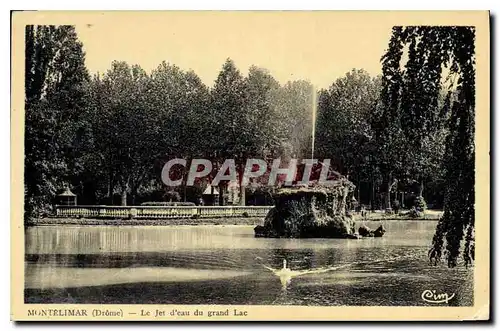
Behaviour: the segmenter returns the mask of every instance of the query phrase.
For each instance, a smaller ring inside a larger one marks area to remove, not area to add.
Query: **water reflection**
[[[357,240],[323,239],[281,239],[253,238],[253,227],[243,226],[99,227],[30,227],[26,233],[26,247],[25,298],[26,302],[135,303],[234,304],[355,305],[429,305],[419,298],[423,290],[452,291],[457,293],[449,305],[472,305],[473,271],[460,267],[451,270],[443,266],[430,266],[426,255],[436,222],[387,221],[383,224],[388,230],[386,237]],[[283,260],[287,261],[284,269]]]

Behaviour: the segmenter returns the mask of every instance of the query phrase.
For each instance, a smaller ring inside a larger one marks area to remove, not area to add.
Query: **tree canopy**
[[[377,121],[376,129],[380,147],[378,157],[385,172],[406,176],[409,170],[417,180],[433,175],[441,166],[444,170],[445,193],[444,198],[444,216],[440,219],[433,241],[433,256],[438,258],[445,247],[448,265],[452,267],[456,266],[461,243],[466,232],[464,255],[464,262],[470,262],[469,255],[474,244],[474,172],[475,152],[474,148],[475,108],[475,58],[474,47],[475,33],[473,27],[394,27],[388,50],[382,59],[383,69],[381,102],[382,110]],[[407,47],[407,61],[402,70],[402,54]],[[442,99],[444,89],[446,95]]]
[[[79,175],[83,168],[81,162],[87,148],[86,144],[89,132],[88,124],[85,120],[88,100],[87,93],[89,78],[84,62],[84,54],[81,42],[78,40],[73,26],[26,26],[25,33],[26,40],[25,53],[25,209],[27,215],[44,213],[57,191]]]
[[[464,257],[473,253],[474,223],[474,124],[475,90],[474,29],[470,27],[394,27],[386,53],[381,57],[382,75],[374,78],[362,69],[354,69],[334,80],[328,88],[319,90],[305,79],[279,83],[266,68],[251,66],[245,76],[229,57],[223,64],[213,86],[206,86],[195,72],[182,70],[174,64],[163,62],[149,73],[137,65],[119,61],[112,62],[108,71],[90,76],[85,66],[85,54],[73,26],[26,26],[26,62],[25,89],[26,128],[25,135],[25,217],[35,217],[48,212],[58,191],[68,186],[77,193],[80,202],[90,204],[137,204],[143,201],[165,199],[176,189],[182,200],[197,201],[204,189],[204,182],[197,182],[195,187],[166,187],[161,180],[161,169],[168,160],[174,158],[210,158],[214,163],[214,176],[225,158],[233,158],[240,173],[248,158],[299,158],[331,159],[333,167],[357,185],[360,203],[390,208],[393,190],[411,191],[418,185],[415,196],[444,201],[444,215],[439,222],[433,242],[436,257],[446,248],[449,266],[456,266],[461,243],[465,235]],[[313,101],[317,100],[316,123],[313,123]],[[245,203],[245,188],[240,187],[240,202]],[[312,151],[312,128],[315,127],[315,147]],[[228,183],[223,181],[219,189],[223,193]],[[175,170],[182,176],[185,170]]]

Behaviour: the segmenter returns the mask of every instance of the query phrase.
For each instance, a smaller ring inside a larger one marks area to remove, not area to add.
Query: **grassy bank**
[[[89,226],[104,225],[127,226],[136,225],[134,226],[149,225],[167,226],[170,225],[255,225],[262,224],[264,218],[257,218],[250,217],[246,218],[221,218],[187,219],[102,219],[80,218],[43,218],[32,221],[28,226],[59,225],[70,225]]]
[[[402,212],[398,214],[391,213],[387,213],[380,211],[368,212],[364,217],[359,213],[355,213],[355,219],[359,221],[363,220],[366,221],[372,221],[395,220],[432,220],[436,221],[442,216],[443,212],[439,210],[427,210],[422,217],[417,218],[413,218],[408,215],[407,211]]]
[[[98,225],[131,226],[152,225],[164,226],[177,225],[250,225],[248,226],[262,225],[265,219],[261,217],[250,217],[242,218],[238,217],[224,218],[184,219],[109,219],[75,218],[54,218],[41,218],[33,221],[27,226],[62,225],[97,226]],[[388,214],[381,212],[376,212],[368,213],[364,218],[359,214],[354,215],[355,222],[366,221],[376,221],[399,220],[417,221],[438,220],[442,213],[438,212],[430,211],[425,213],[424,218],[411,218],[407,215],[402,214],[398,215],[394,214]]]

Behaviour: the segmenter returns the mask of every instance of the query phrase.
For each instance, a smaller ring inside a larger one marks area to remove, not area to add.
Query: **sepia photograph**
[[[367,316],[386,319],[427,318],[445,308],[469,309],[444,312],[445,319],[489,319],[489,12],[397,12],[159,11],[149,12],[12,12],[13,107],[12,112],[13,185],[12,262],[19,274],[15,279],[16,315],[23,319],[220,319],[258,319],[251,307],[267,306],[271,309],[340,309],[354,307],[346,317],[355,321],[365,309],[388,308],[378,313],[371,309]],[[390,307],[424,307],[415,315],[392,316]],[[337,319],[332,310],[324,310],[322,318]],[[269,310],[266,319],[286,318]]]

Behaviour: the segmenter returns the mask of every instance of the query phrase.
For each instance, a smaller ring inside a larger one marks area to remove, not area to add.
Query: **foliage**
[[[28,25],[25,29],[26,44],[25,49],[25,184],[25,220],[36,216],[49,210],[54,195],[73,178],[77,178],[82,169],[80,162],[83,154],[87,149],[86,145],[88,128],[85,118],[86,91],[88,79],[88,74],[84,65],[85,55],[81,44],[77,39],[73,26],[36,26]]]
[[[322,90],[319,96],[317,129],[316,133],[317,147],[316,155],[321,158],[331,158],[339,173],[356,176],[350,180],[367,180],[371,172],[366,157],[370,152],[371,147],[370,143],[373,133],[370,126],[369,120],[372,110],[378,99],[380,91],[380,79],[371,77],[365,70],[352,70],[343,77],[336,80],[328,90]]]
[[[400,97],[403,81],[400,64],[403,53],[402,35],[402,31],[401,27],[394,27],[387,51],[382,58],[382,86],[380,100],[374,108],[374,112],[371,118],[371,126],[374,132],[374,152],[377,166],[383,176],[383,181],[385,200],[385,208],[390,209],[390,192],[395,178],[402,167],[402,159],[404,147],[403,142],[403,135],[400,118],[401,114],[400,109]]]
[[[26,212],[31,215],[47,211],[58,190],[68,185],[78,196],[78,201],[87,204],[131,204],[162,199],[164,192],[176,190],[180,196],[177,200],[197,201],[204,189],[203,181],[196,181],[196,187],[165,187],[160,178],[161,170],[166,161],[175,157],[187,159],[202,157],[214,160],[213,176],[225,158],[235,158],[239,174],[248,158],[280,159],[286,162],[290,157],[308,158],[312,155],[313,101],[317,100],[317,116],[314,157],[318,159],[332,158],[332,166],[356,184],[361,192],[368,191],[373,205],[381,187],[386,191],[409,187],[415,182],[426,181],[426,193],[442,196],[444,191],[445,174],[441,165],[453,107],[460,98],[460,90],[450,94],[438,87],[428,51],[418,40],[419,31],[405,32],[404,28],[396,28],[387,53],[382,59],[383,77],[372,77],[364,70],[354,69],[336,80],[326,89],[318,91],[309,81],[298,80],[279,83],[268,70],[252,65],[245,77],[230,58],[225,61],[213,86],[206,86],[193,71],[185,71],[171,63],[163,62],[149,73],[139,66],[117,61],[112,62],[109,70],[89,77],[84,65],[84,52],[72,26],[26,27],[26,106]],[[268,172],[246,190],[240,188],[241,201],[272,204],[272,188],[264,186]],[[412,41],[415,45],[408,63],[401,65],[406,45]],[[187,169],[180,167],[174,171],[180,177],[186,174]],[[423,80],[431,82],[428,89],[420,84]],[[246,191],[253,196],[249,199],[243,198]],[[356,195],[360,203],[365,197]],[[424,54],[424,60],[414,58]],[[448,154],[457,152],[450,147]],[[414,105],[415,99],[423,105]]]
[[[420,212],[424,212],[427,208],[427,206],[426,202],[422,196],[418,196],[415,198],[414,207],[415,209]]]
[[[381,139],[378,147],[388,143],[385,150],[380,150],[382,167],[391,174],[397,173],[401,176],[407,175],[406,170],[411,168],[417,175],[416,180],[420,181],[440,166],[439,157],[433,159],[430,155],[440,155],[445,145],[444,172],[445,191],[444,216],[440,219],[433,241],[433,248],[437,256],[441,256],[442,249],[446,247],[448,267],[456,266],[460,247],[465,231],[474,227],[474,130],[475,80],[474,29],[470,27],[394,27],[388,51],[383,58],[383,90],[381,96],[383,111],[378,123],[383,123],[377,128]],[[402,158],[388,168],[385,162],[388,150],[397,150]],[[404,46],[408,46],[408,60],[405,66],[405,72],[401,72],[401,59]],[[441,106],[439,102],[442,93],[442,84],[448,85],[443,88],[448,91]],[[467,252],[473,241],[468,236],[465,245]],[[444,74],[443,68],[447,70],[448,76]],[[447,126],[447,130],[443,131],[443,126]],[[445,136],[445,144],[441,144]]]
[[[222,160],[228,158],[240,158],[246,153],[248,148],[252,147],[251,142],[252,135],[251,128],[247,124],[247,118],[246,113],[248,109],[246,106],[247,97],[246,84],[244,79],[232,60],[228,59],[225,63],[219,75],[211,92],[211,98],[212,110],[210,115],[211,124],[209,127],[210,133],[209,137],[212,148],[212,157]]]
[[[304,158],[310,158],[311,152],[312,124],[313,93],[317,93],[310,82],[302,80],[296,81],[289,81],[279,90],[274,102],[276,109],[278,127],[277,128],[280,144],[278,154],[285,158],[287,157]]]
[[[394,200],[392,203],[392,208],[397,215],[399,212],[400,206],[400,202],[398,200]]]
[[[415,219],[424,217],[423,216],[423,212],[422,211],[417,209],[416,207],[412,207],[408,212],[408,216],[411,218],[415,218]]]
[[[114,61],[112,67],[102,78],[96,77],[93,86],[98,97],[93,109],[93,124],[95,137],[96,151],[101,164],[109,168],[109,182],[113,189],[109,189],[112,193],[116,184],[122,195],[122,205],[126,205],[129,190],[136,192],[144,176],[150,174],[157,146],[154,134],[156,129],[154,116],[150,116],[150,110],[147,106],[147,94],[150,83],[148,75],[138,65],[130,66],[126,63]]]
[[[165,201],[166,200],[169,202],[179,202],[181,199],[180,194],[176,191],[169,191],[164,194]]]
[[[154,201],[156,202],[147,202],[141,203],[141,206],[195,206],[195,203],[191,202],[175,202],[171,201],[167,202],[158,202]]]

